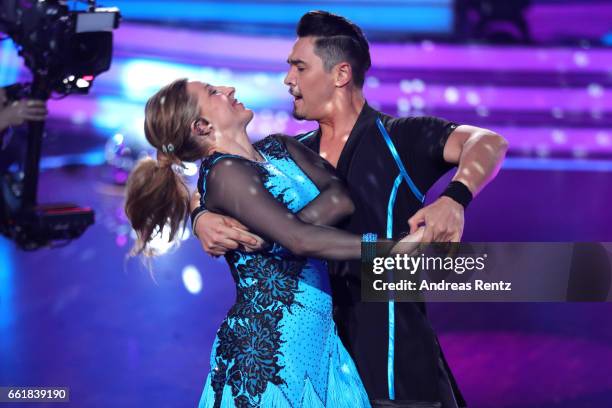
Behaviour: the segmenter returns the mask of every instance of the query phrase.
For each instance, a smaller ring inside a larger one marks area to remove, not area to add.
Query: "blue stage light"
[[[3,237],[0,237],[0,330],[3,334],[0,338],[0,350],[9,344],[1,344],[13,338],[10,334],[8,327],[14,322],[13,297],[14,284],[13,281],[14,268],[12,260],[14,251],[10,242]]]
[[[404,33],[451,33],[454,22],[454,0],[408,0],[377,2],[371,1],[333,1],[308,3],[304,2],[241,2],[237,3],[212,1],[167,1],[161,0],[144,2],[135,0],[117,0],[112,3],[119,7],[124,18],[149,21],[190,22],[206,25],[224,25],[236,28],[246,25],[264,26],[269,30],[276,26],[283,31],[294,26],[302,15],[310,10],[321,9],[342,15],[356,22],[365,30],[386,31],[400,31]]]
[[[18,57],[16,49],[13,42],[9,39],[0,42],[0,87],[16,83],[19,75],[19,69],[21,65],[21,62]]]

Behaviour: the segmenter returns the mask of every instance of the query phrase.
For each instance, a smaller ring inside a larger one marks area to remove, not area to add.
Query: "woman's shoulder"
[[[287,136],[279,133],[275,133],[277,134],[272,134],[260,140],[253,144],[256,149],[266,154],[266,156],[270,157],[274,159],[284,159],[291,158],[287,150],[285,143]]]
[[[225,165],[238,164],[249,164],[249,160],[241,156],[237,155],[224,153],[215,152],[203,159],[200,166],[200,176],[205,176],[215,167],[220,163],[224,163]]]
[[[199,175],[197,184],[199,192],[203,197],[206,190],[206,185],[211,182],[211,179],[224,179],[222,180],[233,179],[245,175],[253,175],[254,170],[258,175],[260,172],[255,163],[239,155],[220,153],[215,152],[202,160],[200,167]]]

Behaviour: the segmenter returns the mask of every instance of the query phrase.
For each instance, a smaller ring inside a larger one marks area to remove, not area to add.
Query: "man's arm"
[[[467,125],[460,125],[452,132],[445,143],[443,154],[446,162],[458,165],[458,169],[452,180],[457,183],[453,186],[466,190],[464,195],[476,196],[497,174],[504,159],[509,143],[501,136],[489,130]],[[449,192],[448,196],[444,194],[434,202],[418,211],[408,221],[412,234],[421,224],[425,224],[423,242],[459,242],[463,233],[464,219],[464,206],[458,202]]]
[[[218,214],[204,210],[204,212],[199,214],[192,226],[193,232],[199,240],[205,252],[212,256],[222,256],[229,250],[234,250],[241,246],[245,247],[247,250],[254,251],[261,249],[265,243],[263,239],[256,235],[248,232],[248,228],[234,218]],[[200,195],[196,187],[191,196],[190,209],[192,212],[200,206]]]
[[[506,139],[492,131],[474,126],[462,125],[455,129],[448,139],[444,149],[444,160],[450,163],[458,164],[458,169],[452,181],[459,181],[466,185],[474,197],[497,175],[505,156],[508,146]]]

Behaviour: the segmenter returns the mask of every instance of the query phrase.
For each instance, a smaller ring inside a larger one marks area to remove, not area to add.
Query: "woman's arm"
[[[250,231],[268,240],[277,242],[298,256],[309,256],[332,260],[360,259],[361,253],[361,236],[328,227],[312,225],[304,222],[274,198],[266,188],[255,164],[241,158],[227,157],[217,161],[207,175],[205,199],[206,205],[209,210],[231,216],[248,227]]]
[[[286,147],[295,162],[313,182],[321,193],[296,215],[304,222],[317,225],[334,225],[354,212],[354,204],[345,185],[338,177],[335,170],[329,163],[314,152],[293,138],[284,136],[277,136]]]

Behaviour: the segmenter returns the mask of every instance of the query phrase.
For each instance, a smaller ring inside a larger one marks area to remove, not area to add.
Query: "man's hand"
[[[233,218],[217,214],[211,212],[207,212],[199,217],[194,228],[202,246],[207,253],[212,256],[223,256],[227,251],[241,248],[249,252],[260,250],[265,244],[264,240],[254,234],[248,232],[248,228]]]
[[[199,217],[193,227],[196,234],[205,252],[212,256],[222,256],[228,251],[240,248],[248,252],[258,251],[264,247],[265,241],[260,237],[249,232],[247,227],[238,221],[231,217],[221,215],[210,212],[206,212]],[[200,204],[200,194],[196,188],[191,194],[190,203],[190,211],[195,210]]]
[[[460,242],[463,233],[464,223],[464,207],[452,199],[446,196],[442,196],[434,202],[418,211],[408,220],[411,235],[417,231],[420,225],[424,224],[425,228],[421,242],[425,243],[434,242]]]
[[[0,111],[0,124],[5,127],[14,126],[18,126],[22,124],[26,121],[42,121],[46,119],[48,112],[45,101],[37,100],[22,99],[22,100],[13,102]]]

